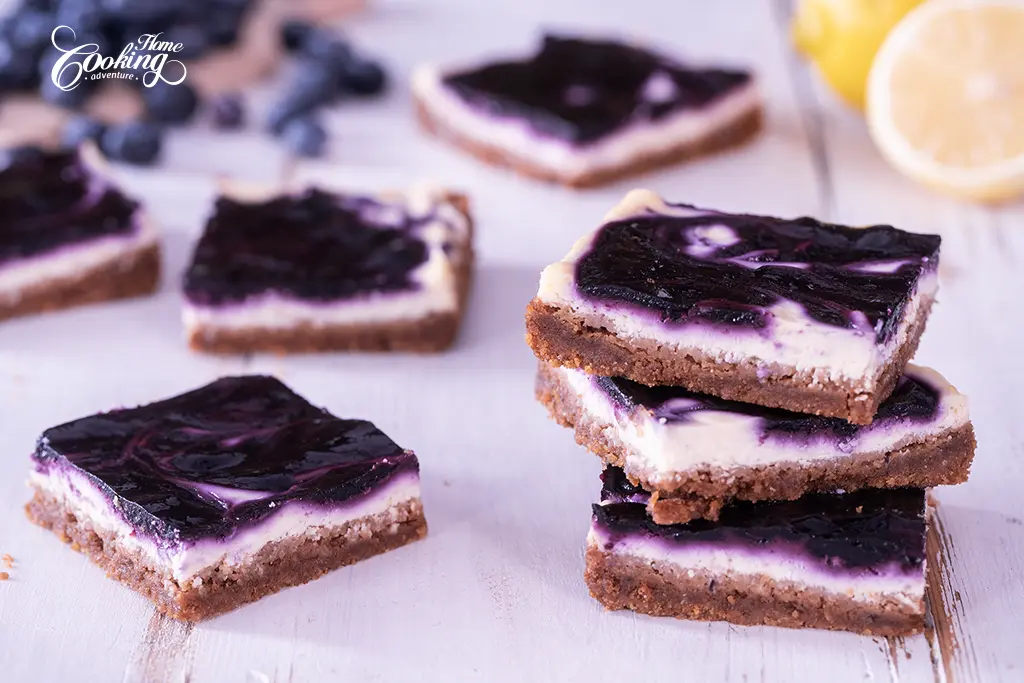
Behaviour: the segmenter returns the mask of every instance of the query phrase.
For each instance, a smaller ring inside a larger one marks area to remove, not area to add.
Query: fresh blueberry
[[[306,21],[293,19],[287,21],[282,25],[280,34],[282,44],[287,52],[296,52],[303,48],[307,40],[316,30],[314,25]]]
[[[233,45],[237,42],[245,12],[245,7],[219,6],[211,6],[206,17],[206,33],[211,44],[218,47],[225,47]]]
[[[4,149],[0,149],[0,170],[5,169],[15,164],[33,164],[42,163],[45,157],[44,151],[37,146],[31,145],[23,145]]]
[[[10,38],[14,46],[20,49],[36,51],[51,43],[50,36],[55,26],[53,15],[40,11],[24,10],[13,15],[10,30]]]
[[[137,121],[109,127],[103,134],[101,138],[101,148],[104,154],[113,160],[140,165],[148,165],[154,163],[159,156],[162,146],[162,130],[156,125],[150,122]]]
[[[189,121],[195,113],[198,105],[198,97],[195,90],[185,82],[172,85],[163,81],[158,81],[154,86],[142,88],[142,93],[148,116],[153,121],[175,124]]]
[[[99,142],[106,129],[105,124],[91,117],[82,115],[74,117],[66,123],[61,135],[61,144],[67,148],[74,148],[88,140]]]
[[[209,105],[212,111],[213,122],[214,128],[225,130],[236,129],[244,125],[245,113],[242,98],[238,93],[225,93],[212,98]]]
[[[321,157],[326,149],[327,135],[322,125],[313,116],[302,116],[291,120],[286,124],[282,133],[282,138],[287,148],[296,154],[306,157]]]
[[[338,91],[335,74],[318,62],[305,62],[300,64],[290,87],[282,99],[273,105],[268,116],[268,126],[273,133],[281,134],[286,124],[291,120],[306,114],[333,101],[338,96]]]
[[[156,0],[99,0],[98,4],[108,21],[118,22],[122,24],[133,24],[140,28],[148,27],[153,30],[143,30],[138,35],[149,32],[157,32],[167,29],[175,15],[175,3],[163,2]]]
[[[208,53],[211,48],[211,43],[206,31],[203,27],[197,24],[185,23],[180,23],[174,25],[159,38],[172,43],[181,44],[182,50],[172,54],[169,58],[181,60],[191,60],[196,59]]]
[[[39,76],[34,55],[26,51],[18,50],[7,40],[0,40],[0,90],[18,90],[30,88],[39,83]]]
[[[370,96],[379,94],[384,90],[386,83],[386,73],[379,63],[372,61],[359,59],[350,61],[348,65],[343,69],[341,76],[341,85],[344,90],[357,95]]]
[[[317,61],[339,73],[352,58],[352,51],[348,43],[341,37],[326,29],[321,28],[313,31],[303,41],[301,52],[313,60]]]
[[[58,27],[56,26],[51,27],[51,44],[55,41],[57,46],[64,50],[70,50],[82,43],[82,30],[68,23],[67,28],[62,28],[58,31],[54,30]],[[57,34],[53,35],[54,31]]]
[[[103,16],[98,7],[93,3],[76,0],[63,0],[57,8],[51,31],[57,26],[69,26],[77,33],[81,31],[94,31],[100,27]]]
[[[82,108],[92,93],[88,81],[81,81],[73,88],[66,90],[59,87],[50,79],[43,79],[39,91],[41,98],[47,102],[68,109],[76,110]]]

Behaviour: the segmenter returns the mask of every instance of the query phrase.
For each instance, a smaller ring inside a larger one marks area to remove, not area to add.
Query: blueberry
[[[68,90],[60,89],[50,78],[44,78],[41,83],[40,90],[40,96],[47,102],[68,109],[79,109],[86,103],[92,92],[87,81],[81,81],[75,87]]]
[[[12,18],[10,28],[10,39],[16,48],[28,50],[38,50],[51,44],[50,36],[55,26],[53,16],[45,12],[26,10],[15,14]]]
[[[291,86],[282,99],[273,105],[268,116],[268,127],[276,134],[280,134],[289,121],[312,111],[333,101],[339,95],[335,75],[331,70],[316,62],[306,62],[299,65]]]
[[[142,88],[142,93],[148,116],[151,120],[163,123],[183,123],[189,121],[194,115],[198,105],[198,97],[195,90],[186,82],[171,85],[163,81],[158,81],[154,86]]]
[[[56,32],[55,36],[52,35],[57,26],[51,26],[51,46],[55,39],[57,45],[62,49],[69,50],[83,43],[83,39],[82,30],[72,25],[67,25],[69,28],[63,28]],[[49,52],[56,52],[52,48]]]
[[[139,29],[148,28],[152,30],[143,30],[132,39],[143,33],[158,32],[166,29],[175,15],[174,3],[163,2],[156,0],[99,0],[99,5],[107,20],[124,24],[135,24]]]
[[[98,142],[107,128],[104,123],[85,115],[74,117],[65,125],[61,135],[61,143],[64,147],[73,148],[88,140]]]
[[[293,119],[286,124],[282,133],[282,138],[286,146],[293,152],[301,156],[310,157],[319,157],[324,153],[327,141],[327,134],[323,127],[314,117],[304,116]]]
[[[348,65],[343,69],[341,76],[341,87],[346,91],[357,95],[370,96],[379,94],[384,90],[386,83],[386,73],[379,63],[372,61],[359,59],[350,61]]]
[[[310,58],[340,73],[341,69],[352,59],[352,52],[348,43],[341,37],[326,29],[316,29],[307,36],[302,45],[301,52]]]
[[[182,48],[180,52],[174,53],[168,58],[182,60],[191,60],[196,59],[208,53],[211,48],[211,43],[206,31],[203,27],[197,24],[185,23],[180,23],[173,26],[161,36],[160,40],[181,44]]]
[[[158,126],[152,123],[139,121],[108,127],[101,137],[101,148],[104,154],[113,160],[135,164],[146,165],[154,163],[159,156],[162,146],[162,131]]]
[[[287,21],[282,25],[280,34],[282,44],[287,52],[295,52],[302,49],[308,38],[316,31],[316,27],[311,23],[306,21],[293,19]]]
[[[220,47],[225,47],[233,45],[237,42],[244,16],[244,7],[239,8],[228,6],[215,6],[210,8],[206,18],[206,33],[211,44]]]
[[[31,145],[24,145],[4,149],[0,149],[0,170],[5,169],[15,164],[42,164],[45,158],[43,150],[37,146]]]
[[[240,128],[244,123],[245,115],[242,97],[236,93],[225,93],[212,98],[209,105],[212,111],[214,128],[225,130]]]
[[[0,40],[0,90],[18,90],[30,88],[39,83],[39,76],[34,55],[26,51],[19,50],[6,40]]]
[[[100,11],[94,4],[77,0],[63,0],[57,9],[51,30],[57,26],[69,26],[78,33],[82,31],[94,31],[99,28],[103,17]]]

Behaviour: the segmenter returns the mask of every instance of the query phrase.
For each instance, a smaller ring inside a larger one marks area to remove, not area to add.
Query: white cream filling
[[[891,420],[860,427],[851,438],[776,438],[762,441],[762,418],[724,411],[700,410],[687,413],[685,421],[660,421],[650,411],[643,408],[629,412],[616,408],[609,397],[583,371],[564,368],[550,368],[562,377],[577,394],[587,418],[613,434],[610,439],[622,443],[627,450],[625,469],[630,475],[657,485],[672,486],[680,477],[697,468],[712,467],[727,469],[785,463],[807,464],[853,457],[864,454],[892,452],[946,431],[964,426],[969,420],[967,399],[934,370],[910,365],[905,373],[922,379],[939,392],[939,402],[935,416],[927,421]]]
[[[422,186],[402,195],[392,194],[377,197],[384,205],[383,210],[405,213],[415,217],[435,213],[435,219],[417,230],[416,235],[427,245],[427,260],[408,274],[414,289],[392,292],[373,292],[354,298],[324,302],[312,302],[277,293],[269,293],[237,303],[209,306],[185,302],[182,315],[186,331],[234,330],[252,328],[286,329],[301,325],[324,326],[370,324],[420,319],[433,314],[451,313],[459,308],[456,271],[459,264],[444,251],[446,243],[454,247],[453,256],[459,256],[468,248],[470,228],[467,217],[444,198],[440,190]]]
[[[37,255],[0,265],[0,301],[7,303],[17,303],[26,291],[46,283],[74,279],[92,271],[109,267],[113,265],[130,264],[129,256],[151,247],[158,242],[157,230],[140,208],[135,215],[139,228],[128,234],[107,236],[79,243],[66,245]]]
[[[118,544],[127,550],[139,552],[156,567],[167,569],[180,586],[199,579],[198,575],[211,568],[223,566],[244,567],[260,549],[270,543],[305,536],[315,539],[337,527],[359,519],[385,513],[391,508],[420,498],[419,477],[413,474],[401,474],[371,493],[351,502],[332,507],[310,505],[297,502],[283,504],[279,511],[225,539],[203,539],[190,544],[182,543],[175,546],[161,546],[153,539],[139,533],[110,507],[118,503],[104,495],[88,477],[76,470],[68,468],[53,468],[48,473],[30,472],[29,485],[57,498],[82,519],[97,529],[115,533]]]
[[[882,369],[907,340],[908,330],[915,325],[933,300],[938,287],[937,270],[931,269],[922,274],[904,310],[904,317],[895,334],[882,345],[875,344],[875,330],[865,326],[852,330],[815,321],[796,302],[782,301],[766,310],[770,327],[766,335],[754,330],[724,333],[720,327],[699,324],[665,325],[648,311],[639,311],[625,303],[592,301],[582,298],[576,289],[575,268],[577,262],[589,249],[599,230],[577,241],[562,260],[545,268],[541,276],[537,297],[541,302],[571,311],[593,327],[602,327],[622,339],[632,342],[650,342],[679,353],[695,353],[726,363],[752,363],[765,366],[776,364],[807,374],[814,384],[852,382],[866,390],[871,390]],[[646,190],[634,190],[606,216],[604,223],[636,216],[649,211],[668,215],[707,215],[701,211],[668,205],[654,193]],[[709,231],[700,236],[709,244],[719,243],[728,237]],[[886,268],[885,264],[865,264],[864,271],[869,272]]]
[[[776,550],[760,546],[756,551],[735,547],[718,547],[708,544],[689,544],[671,547],[664,541],[637,536],[614,540],[611,553],[630,556],[654,563],[675,565],[679,571],[695,574],[702,573],[746,582],[766,578],[771,581],[848,597],[861,602],[876,602],[880,600],[893,600],[913,608],[922,608],[925,588],[925,561],[919,571],[907,574],[896,567],[869,568],[828,571],[808,559],[780,548]],[[587,538],[588,545],[604,551],[609,540],[600,528],[592,526]]]
[[[576,145],[554,138],[540,135],[532,129],[527,121],[510,117],[498,117],[484,113],[470,106],[444,85],[441,69],[431,65],[422,65],[413,72],[412,90],[424,107],[447,128],[478,144],[499,149],[513,156],[550,170],[567,179],[583,176],[596,171],[628,165],[634,160],[660,152],[667,148],[700,140],[728,127],[761,106],[761,94],[753,80],[703,107],[684,110],[656,121],[629,125],[619,131],[586,145]]]

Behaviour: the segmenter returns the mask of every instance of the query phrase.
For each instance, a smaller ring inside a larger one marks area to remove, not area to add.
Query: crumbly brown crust
[[[924,594],[913,605],[892,597],[881,597],[870,602],[791,583],[779,583],[766,577],[742,578],[682,569],[673,563],[663,563],[605,551],[591,544],[586,551],[585,580],[593,597],[610,610],[627,609],[649,615],[708,621],[725,621],[741,625],[762,625],[792,628],[813,628],[850,631],[867,635],[896,636],[921,633],[924,626]]]
[[[670,484],[647,480],[631,466],[629,448],[617,439],[612,425],[596,420],[586,412],[575,390],[548,365],[542,362],[538,366],[536,391],[538,400],[547,407],[553,419],[564,426],[574,429],[577,442],[610,464],[623,468],[630,480],[653,493],[647,508],[657,524],[683,523],[700,518],[716,520],[723,505],[733,500],[794,500],[809,492],[826,492],[842,489],[850,491],[862,488],[928,487],[963,483],[967,480],[975,451],[975,435],[971,424],[942,432],[893,452],[876,452],[845,456],[818,463],[779,462],[766,465],[729,468],[702,466],[686,472]]]
[[[159,283],[161,269],[159,245],[154,244],[121,257],[115,263],[108,263],[70,278],[42,282],[25,290],[15,299],[6,299],[0,291],[0,321],[21,316],[59,310],[87,304],[150,295],[156,290]]]
[[[606,184],[625,178],[744,145],[755,137],[761,131],[763,115],[759,106],[728,125],[701,139],[675,144],[667,139],[665,147],[657,152],[633,159],[620,166],[600,169],[577,176],[565,176],[535,162],[527,152],[515,154],[491,145],[482,144],[463,135],[461,131],[433,113],[428,102],[416,95],[415,102],[417,117],[424,130],[440,138],[448,140],[456,146],[488,164],[508,168],[523,176],[576,188],[588,188]]]
[[[349,325],[301,325],[289,328],[259,328],[225,329],[200,325],[188,331],[188,343],[192,349],[209,353],[231,354],[266,352],[281,354],[338,351],[436,353],[448,349],[454,342],[459,331],[471,288],[474,261],[473,238],[474,228],[467,197],[459,194],[450,194],[445,198],[465,216],[469,229],[466,242],[455,247],[451,256],[454,265],[458,305],[454,312],[442,314],[431,314],[419,319],[399,320],[388,323]]]
[[[304,584],[333,570],[399,547],[424,537],[427,527],[419,499],[406,502],[378,515],[362,518],[328,530],[317,538],[306,537],[290,538],[265,545],[245,567],[222,565],[204,572],[186,585],[180,585],[164,567],[156,566],[139,552],[122,547],[113,532],[96,528],[86,520],[77,518],[74,508],[38,488],[32,500],[26,506],[26,513],[31,521],[54,532],[59,538],[87,556],[112,578],[130,587],[148,599],[166,616],[185,621],[201,621],[232,610],[288,587]]]
[[[568,310],[547,304],[535,298],[528,305],[526,313],[526,341],[538,358],[551,364],[580,369],[599,376],[620,376],[648,385],[676,385],[727,399],[811,414],[843,418],[854,424],[869,425],[879,406],[892,392],[898,379],[916,350],[933,301],[925,301],[916,321],[908,330],[907,340],[872,383],[868,377],[857,383],[845,382],[824,383],[815,379],[811,373],[797,371],[794,367],[753,361],[727,362],[712,358],[697,350],[677,351],[655,341],[643,342],[622,340],[605,328],[591,326]]]

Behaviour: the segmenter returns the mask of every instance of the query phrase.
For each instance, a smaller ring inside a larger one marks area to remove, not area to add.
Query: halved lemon
[[[950,194],[981,201],[1002,201],[1024,193],[1024,4],[997,0],[932,0],[911,11],[889,34],[873,62],[868,81],[867,98],[868,121],[873,139],[889,162],[911,178]]]

